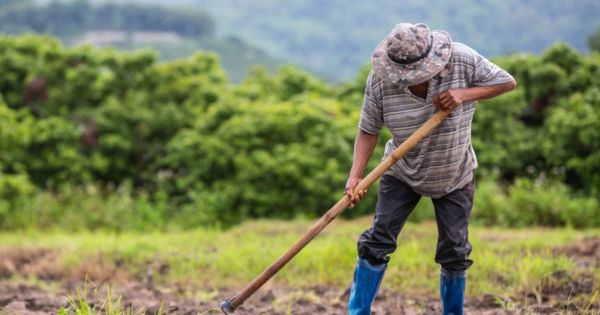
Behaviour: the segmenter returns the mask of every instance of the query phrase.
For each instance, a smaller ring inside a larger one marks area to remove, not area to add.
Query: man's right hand
[[[355,140],[353,162],[345,188],[345,195],[349,198],[350,202],[349,208],[352,208],[359,202],[366,193],[366,189],[356,194],[353,193],[355,188],[361,180],[362,175],[367,165],[368,161],[374,150],[378,139],[378,135],[367,133],[361,129],[359,129]]]
[[[361,191],[356,194],[353,193],[355,188],[357,185],[361,180],[361,178],[357,177],[349,177],[346,184],[345,189],[345,194],[350,200],[350,206],[348,207],[353,208],[362,199],[367,191],[366,189]]]

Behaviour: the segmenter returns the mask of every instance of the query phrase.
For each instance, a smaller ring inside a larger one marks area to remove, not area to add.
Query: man
[[[349,314],[354,315],[370,314],[370,308],[389,261],[389,254],[395,251],[398,234],[422,195],[432,197],[438,229],[438,238],[435,261],[441,265],[440,288],[443,314],[462,314],[466,271],[474,262],[468,258],[472,248],[468,240],[468,226],[475,188],[473,171],[477,164],[470,137],[471,123],[477,100],[490,98],[512,90],[516,84],[513,77],[464,44],[454,43],[445,31],[432,31],[424,24],[401,23],[395,26],[391,33],[382,40],[372,55],[372,69],[367,80],[358,133],[355,142],[353,162],[345,190],[352,207],[364,196],[365,190],[354,195],[353,190],[360,180],[375,147],[380,129],[385,125],[394,137],[386,143],[384,159],[437,110],[452,110],[451,114],[436,128],[382,176],[373,224],[358,239],[358,256],[349,302]]]

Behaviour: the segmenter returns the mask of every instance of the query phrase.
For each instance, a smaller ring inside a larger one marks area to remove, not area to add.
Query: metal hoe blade
[[[222,301],[219,306],[223,312],[227,315],[233,314],[235,310],[235,309],[231,303],[227,300],[223,301]]]

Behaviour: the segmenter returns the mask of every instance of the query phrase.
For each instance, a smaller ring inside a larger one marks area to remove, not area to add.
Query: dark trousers
[[[358,241],[358,255],[373,264],[388,263],[389,255],[397,249],[397,238],[409,215],[415,207],[421,197],[400,180],[385,174],[381,179],[377,205],[373,225],[361,235]],[[468,226],[475,188],[475,179],[467,185],[440,198],[432,199],[435,209],[435,215],[437,223],[438,237],[435,259],[445,271],[460,273],[466,271],[474,262],[468,258],[472,248],[468,240]]]

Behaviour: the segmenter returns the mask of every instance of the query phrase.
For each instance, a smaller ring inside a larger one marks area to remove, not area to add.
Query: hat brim
[[[440,72],[446,65],[451,57],[453,44],[449,34],[443,31],[436,30],[431,32],[433,39],[433,45],[429,54],[422,59],[410,64],[400,64],[395,62],[388,57],[387,48],[389,37],[388,35],[379,43],[371,57],[372,68],[376,75],[383,80],[398,84],[409,86],[418,84],[427,81]]]

